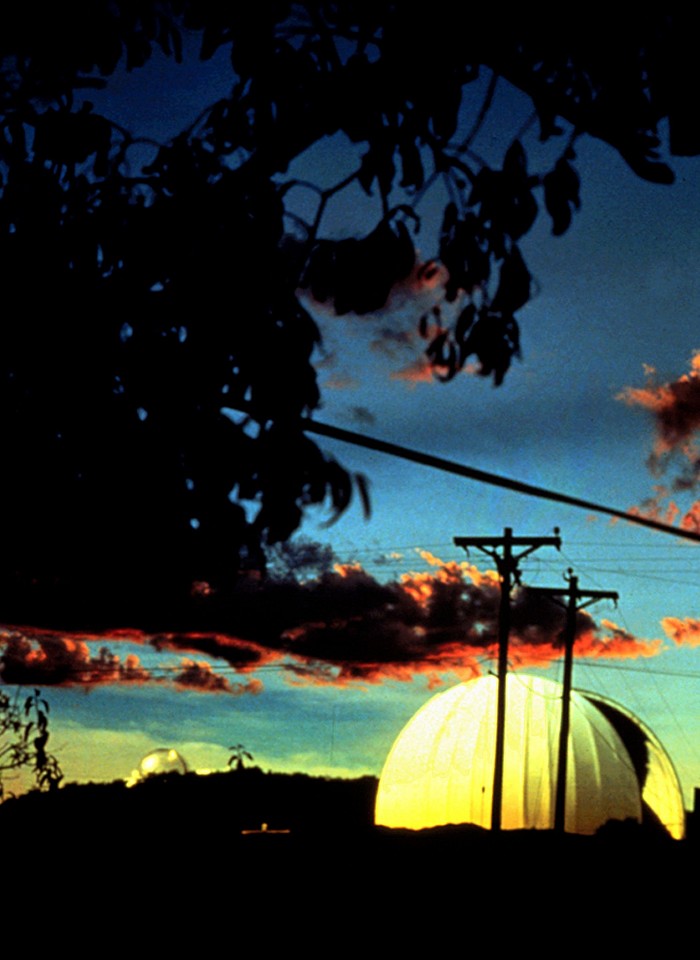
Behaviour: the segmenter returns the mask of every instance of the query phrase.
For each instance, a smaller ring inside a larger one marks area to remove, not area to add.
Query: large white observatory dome
[[[375,822],[379,825],[417,829],[453,823],[469,823],[490,827],[496,731],[497,678],[490,676],[470,680],[435,696],[418,711],[399,734],[387,758],[378,787]],[[632,818],[641,821],[645,804],[674,836],[682,835],[683,798],[672,765],[657,740],[621,707],[600,701],[574,691],[571,696],[571,716],[568,748],[565,829],[571,833],[592,834],[608,820]],[[503,829],[553,828],[562,690],[560,683],[537,677],[509,673],[507,678],[502,821]],[[637,730],[637,756],[634,761],[626,744],[632,729]],[[653,791],[643,792],[645,780],[654,782]],[[646,771],[640,756],[646,750]]]

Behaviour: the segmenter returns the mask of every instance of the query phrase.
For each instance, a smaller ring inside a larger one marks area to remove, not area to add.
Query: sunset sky
[[[52,744],[68,780],[126,777],[150,748],[177,748],[192,768],[225,768],[230,745],[242,743],[263,768],[333,775],[378,774],[392,741],[413,712],[440,688],[494,668],[491,644],[498,594],[490,558],[454,547],[454,536],[499,536],[507,525],[519,536],[548,536],[559,527],[563,550],[543,547],[522,563],[523,584],[562,588],[568,567],[578,576],[581,589],[617,591],[621,601],[594,603],[577,646],[574,684],[618,700],[650,726],[671,753],[690,806],[693,786],[700,786],[700,545],[575,508],[533,499],[322,438],[317,442],[348,468],[369,478],[373,516],[365,521],[358,501],[331,527],[324,512],[309,517],[300,534],[331,549],[325,578],[249,592],[234,613],[235,637],[143,636],[126,624],[118,638],[65,638],[9,628],[0,631],[4,683],[21,682],[27,662],[51,705]],[[577,146],[583,205],[566,235],[555,239],[543,215],[522,245],[539,292],[520,314],[523,354],[499,389],[467,369],[448,384],[438,383],[423,363],[416,316],[440,296],[440,273],[397,290],[382,315],[335,317],[328,308],[311,303],[325,338],[316,360],[324,404],[316,419],[485,470],[623,510],[645,512],[678,527],[700,531],[696,465],[700,406],[700,160],[673,160],[678,182],[670,188],[642,182],[607,146],[586,139]],[[216,67],[191,75],[164,73],[155,64],[143,78],[123,78],[112,85],[105,113],[162,138],[220,93]],[[554,680],[562,676],[558,649],[552,646],[560,626],[516,596],[511,660],[514,668],[542,670]],[[348,162],[348,146],[337,140],[319,145],[292,174],[335,180]],[[481,153],[497,151],[523,106],[518,95],[505,90],[495,101],[493,121],[482,131]],[[367,199],[346,195],[329,214],[328,229],[337,237],[367,230]],[[419,243],[423,258],[430,258],[432,213],[429,200]],[[522,141],[534,157],[539,149],[534,132]]]

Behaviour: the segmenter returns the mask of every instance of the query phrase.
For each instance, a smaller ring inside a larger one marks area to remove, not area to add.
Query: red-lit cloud
[[[83,639],[56,635],[49,633],[31,634],[11,632],[0,636],[0,678],[4,684],[31,685],[81,685],[90,686],[112,684],[154,682],[154,677],[140,665],[139,657],[130,653],[122,660],[105,646],[101,646],[97,655],[93,655],[89,646]]]
[[[436,383],[436,369],[427,356],[424,355],[400,369],[391,373],[389,377],[393,380],[401,380],[412,386],[418,383]],[[461,371],[464,375],[472,375],[477,372],[478,366],[474,364],[466,364]]]
[[[192,654],[202,654],[215,659],[223,660],[240,673],[248,673],[278,659],[274,651],[261,644],[223,633],[198,633],[192,632],[183,634],[163,633],[155,635],[139,635],[137,642],[143,642],[160,651],[174,651]]]
[[[678,451],[697,461],[697,452],[692,443],[694,435],[700,427],[700,350],[692,356],[690,372],[680,376],[677,380],[666,383],[657,383],[655,369],[647,367],[647,384],[641,388],[627,387],[618,397],[630,406],[639,406],[650,411],[654,416],[656,436],[652,458],[658,460],[671,452]]]
[[[651,657],[659,654],[664,643],[659,638],[651,640],[639,638],[627,630],[609,620],[602,618],[599,627],[582,631],[577,638],[576,652],[578,656],[587,657],[623,659],[642,657]]]
[[[290,657],[289,667],[296,679],[320,684],[372,683],[426,676],[431,686],[437,684],[444,673],[466,678],[481,672],[481,662],[495,653],[498,632],[499,582],[495,572],[483,573],[467,563],[444,563],[427,552],[422,555],[431,570],[405,575],[384,585],[377,582],[358,565],[341,565],[318,581],[296,586],[299,617],[289,605],[290,625],[282,633],[276,646]],[[560,607],[538,594],[523,589],[515,596],[512,608],[511,652],[514,659],[540,663],[562,656],[561,636],[564,614]],[[587,613],[579,613],[577,634],[587,656],[649,656],[659,651],[660,642],[636,639],[607,624],[600,628]]]
[[[342,315],[351,324],[360,324],[371,332],[369,350],[394,362],[402,363],[405,358],[415,355],[420,317],[438,316],[445,300],[445,286],[448,276],[446,269],[436,261],[422,262],[417,259],[410,273],[392,287],[382,309],[359,315],[344,309]],[[435,381],[433,369],[424,357],[390,375],[394,379],[404,380],[410,383]],[[338,317],[332,298],[323,302],[315,301],[309,290],[299,291],[300,298],[313,313],[327,323],[336,322]],[[322,383],[325,389],[343,390],[355,388],[358,382],[352,377],[341,372],[334,372]],[[335,354],[313,362],[319,371],[326,367],[335,367]],[[440,330],[436,320],[422,336],[430,341]]]
[[[41,635],[15,629],[0,637],[0,675],[5,683],[70,684],[145,682],[155,679],[132,654],[122,662],[109,648],[125,640],[164,653],[177,652],[183,656],[180,668],[157,668],[159,682],[202,692],[236,694],[259,692],[262,686],[255,673],[262,667],[275,667],[286,673],[290,682],[341,685],[352,683],[370,684],[423,677],[431,688],[443,682],[445,675],[465,679],[481,673],[484,661],[493,659],[497,652],[500,587],[496,572],[483,572],[466,562],[445,562],[425,551],[421,559],[428,568],[380,583],[358,564],[339,564],[301,582],[286,574],[282,578],[245,582],[225,598],[216,592],[203,598],[209,622],[217,622],[217,630],[151,635],[129,631],[98,638]],[[524,588],[516,591],[511,604],[510,658],[515,666],[540,665],[561,658],[565,611],[544,595]],[[578,657],[627,658],[657,655],[663,640],[637,638],[609,621],[596,622],[586,611],[578,612],[576,650]],[[670,617],[663,627],[676,642],[697,642],[688,622],[672,631]],[[98,656],[90,654],[90,645],[100,643]]]
[[[5,684],[48,686],[77,686],[92,687],[102,685],[160,683],[171,682],[181,688],[196,689],[201,692],[223,692],[236,695],[261,692],[262,682],[253,677],[242,683],[233,683],[215,670],[208,661],[197,661],[183,656],[180,668],[160,667],[156,673],[143,667],[138,656],[131,652],[122,658],[110,650],[115,644],[126,642],[150,646],[156,650],[198,653],[224,660],[240,674],[248,673],[266,662],[277,660],[278,656],[271,651],[232,637],[215,634],[168,634],[150,635],[137,631],[115,631],[105,636],[73,636],[24,628],[19,628],[0,633],[0,681]],[[99,645],[98,653],[94,654],[91,645]]]
[[[391,379],[405,381],[412,385],[419,383],[431,383],[435,382],[434,368],[426,356],[422,356],[406,366],[398,370],[391,373]]]
[[[685,645],[693,647],[700,646],[700,620],[693,618],[687,618],[681,619],[674,617],[664,617],[661,622],[662,627],[668,636],[678,645]]]
[[[680,527],[700,534],[700,501],[695,501],[683,515],[680,521]]]
[[[246,693],[257,694],[263,690],[263,683],[257,678],[251,678],[244,683],[232,683],[223,674],[216,672],[208,661],[199,661],[183,658],[181,672],[175,676],[173,682],[179,687],[194,690],[198,692],[221,693],[240,695]]]
[[[667,486],[656,485],[652,496],[628,512],[672,525],[676,523],[683,529],[700,532],[700,500],[683,510],[672,498],[674,494],[690,492],[697,489],[700,479],[700,450],[696,442],[700,424],[700,350],[692,356],[689,372],[680,376],[675,381],[659,383],[654,368],[646,367],[647,382],[644,387],[627,387],[617,397],[627,404],[647,410],[653,415],[654,441],[647,463],[655,477],[668,472],[673,464],[673,476]]]

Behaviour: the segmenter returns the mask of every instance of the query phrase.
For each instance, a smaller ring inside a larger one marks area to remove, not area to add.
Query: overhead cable
[[[643,526],[683,539],[700,542],[700,533],[666,524],[656,520],[555,491],[475,468],[366,435],[320,422],[314,419],[302,418],[302,426],[305,431],[386,454],[489,485],[496,486],[529,496],[545,499],[603,514],[635,524]]]

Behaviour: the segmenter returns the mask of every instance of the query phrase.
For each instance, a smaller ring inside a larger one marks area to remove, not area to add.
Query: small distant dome
[[[186,774],[188,770],[185,760],[174,748],[157,748],[143,757],[139,764],[138,773],[141,778],[160,774],[173,773]]]
[[[452,823],[469,823],[490,827],[495,753],[497,678],[489,676],[467,681],[434,697],[416,713],[397,737],[384,766],[378,787],[375,820],[378,825],[418,829]],[[552,680],[519,674],[508,674],[506,686],[506,713],[502,821],[503,829],[549,829],[553,827],[563,686]],[[610,819],[643,821],[640,783],[629,753],[614,723],[589,699],[574,691],[572,695],[567,767],[565,829],[570,833],[591,834]]]

